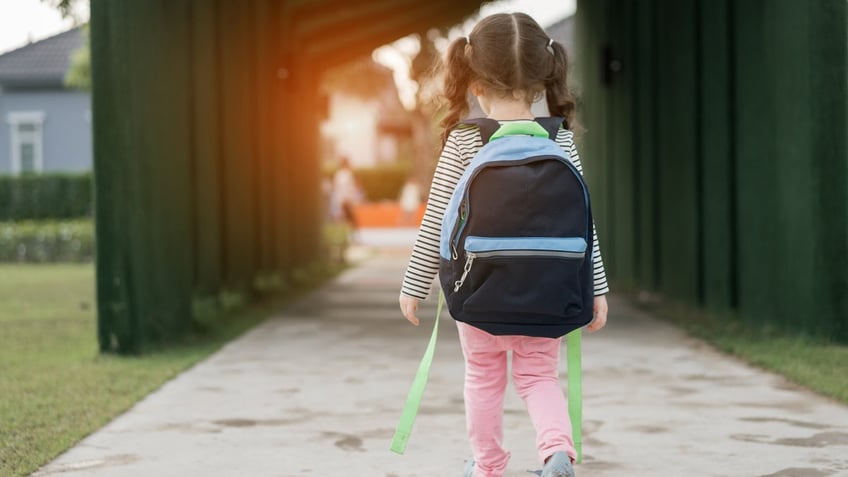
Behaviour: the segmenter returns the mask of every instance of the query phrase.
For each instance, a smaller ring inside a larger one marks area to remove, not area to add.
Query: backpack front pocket
[[[583,307],[581,269],[586,255],[587,241],[581,237],[484,237],[468,236],[465,242],[466,261],[463,274],[454,287],[455,292],[464,287],[468,287],[466,299],[463,304],[463,311],[475,313],[529,313],[549,316],[551,322],[581,314]]]

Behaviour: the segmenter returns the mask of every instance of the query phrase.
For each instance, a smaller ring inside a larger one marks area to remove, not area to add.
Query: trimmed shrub
[[[75,174],[28,174],[20,176],[0,176],[0,221],[38,220],[53,219],[71,219],[91,216],[93,209],[93,185],[91,173]]]
[[[358,183],[362,189],[367,201],[397,200],[403,186],[410,174],[410,167],[405,164],[391,164],[369,168],[359,168],[353,171]]]
[[[59,262],[85,262],[93,260],[95,252],[95,242],[93,220],[75,220],[71,221],[38,221],[0,222],[0,262],[21,262],[36,263]]]

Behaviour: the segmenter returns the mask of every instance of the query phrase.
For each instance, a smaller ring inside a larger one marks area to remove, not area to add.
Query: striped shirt
[[[440,257],[440,238],[443,215],[455,188],[465,170],[482,145],[481,135],[476,127],[456,128],[450,134],[443,149],[435,171],[425,211],[405,274],[401,291],[403,295],[420,299],[426,299],[433,281],[438,272]],[[596,231],[593,224],[593,250],[594,292],[596,296],[605,294],[609,291]],[[582,174],[582,167],[573,138],[573,132],[560,128],[555,141],[570,155],[570,160],[578,171]]]

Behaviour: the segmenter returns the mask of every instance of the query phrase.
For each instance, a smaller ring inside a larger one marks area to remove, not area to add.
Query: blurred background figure
[[[413,226],[417,225],[418,214],[421,203],[420,187],[415,179],[410,176],[405,183],[401,191],[399,198],[399,204],[401,212],[399,220],[399,225],[404,226]]]
[[[356,180],[347,157],[343,156],[340,160],[339,168],[335,173],[333,177],[333,182],[332,199],[335,205],[332,209],[337,212],[336,220],[344,221],[350,228],[351,239],[355,239],[358,227],[354,210],[355,204],[360,201],[361,196],[356,183]]]

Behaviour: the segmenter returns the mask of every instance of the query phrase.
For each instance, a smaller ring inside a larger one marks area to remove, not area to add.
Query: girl
[[[414,326],[419,323],[416,313],[419,301],[426,298],[439,266],[439,239],[444,211],[460,177],[482,144],[479,130],[474,127],[451,129],[468,111],[467,93],[474,93],[487,117],[500,121],[532,121],[531,104],[544,93],[551,115],[566,118],[555,140],[566,151],[579,172],[583,172],[570,129],[574,127],[574,103],[566,84],[567,62],[565,50],[525,13],[491,15],[480,21],[468,37],[455,40],[448,48],[444,91],[449,103],[449,111],[441,124],[444,128],[443,148],[434,176],[425,213],[405,275],[399,300],[402,313]],[[501,447],[503,402],[507,379],[507,351],[512,351],[512,373],[517,392],[525,401],[537,434],[538,457],[543,465],[542,477],[573,477],[572,461],[576,458],[566,403],[558,378],[558,363],[561,339],[520,336],[495,336],[465,323],[457,322],[465,363],[464,391],[467,428],[474,459],[466,464],[465,477],[502,477],[511,454]],[[596,233],[593,240],[594,272],[594,320],[586,327],[589,332],[601,329],[606,323],[608,289]]]

